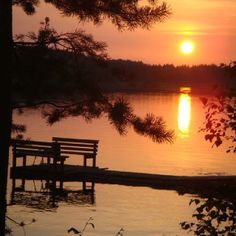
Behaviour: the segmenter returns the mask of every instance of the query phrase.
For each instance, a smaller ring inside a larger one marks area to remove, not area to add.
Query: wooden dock
[[[24,186],[25,180],[46,180],[59,181],[62,188],[63,182],[74,181],[113,184],[118,184],[132,186],[146,186],[159,189],[164,189],[175,190],[181,194],[188,193],[206,194],[211,193],[218,194],[235,194],[236,198],[236,176],[182,176],[166,175],[142,173],[122,171],[104,169],[96,167],[96,158],[99,140],[78,139],[53,137],[52,142],[48,142],[25,140],[12,140],[13,152],[13,163],[10,175],[13,180],[13,190],[14,188],[16,179],[22,179],[22,186]],[[73,156],[76,158],[83,158],[83,166],[67,165],[64,163],[66,159]],[[46,164],[28,165],[29,161],[28,159],[37,158],[46,158]],[[17,165],[17,160],[21,160],[22,166]],[[92,161],[91,165],[88,164]]]
[[[69,165],[65,165],[62,172],[60,164],[56,170],[54,165],[43,164],[45,165],[39,165],[20,167],[11,168],[11,173],[10,171],[11,178],[17,179],[34,180],[52,180],[65,182],[80,181],[85,181],[98,183],[115,184],[134,186],[145,186],[160,189],[176,190],[180,193],[202,193],[202,194],[210,192],[215,194],[220,193],[236,193],[236,176],[180,176],[168,175],[152,174],[121,171],[111,170],[95,167],[89,167]]]

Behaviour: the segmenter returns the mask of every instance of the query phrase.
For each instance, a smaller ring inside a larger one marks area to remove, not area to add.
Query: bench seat
[[[64,155],[60,155],[60,153],[56,145],[52,142],[45,142],[28,140],[24,140],[12,139],[11,142],[13,154],[13,167],[16,167],[16,163],[18,158],[23,158],[23,166],[27,165],[26,164],[26,157],[35,157],[33,158],[40,157],[47,158],[48,165],[49,163],[50,165],[51,161],[54,163],[61,162],[61,164],[64,164],[65,159],[69,157]]]
[[[53,137],[52,140],[54,142],[58,145],[58,149],[60,150],[60,154],[62,155],[66,154],[67,155],[79,156],[83,156],[84,160],[83,163],[85,168],[87,165],[87,161],[88,159],[92,159],[92,167],[96,167],[96,159],[98,147],[98,140],[84,139],[67,138],[59,137]]]

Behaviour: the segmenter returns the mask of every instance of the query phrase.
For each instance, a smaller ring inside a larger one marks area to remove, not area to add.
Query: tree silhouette
[[[126,0],[118,1],[114,0],[110,1],[104,0],[89,0],[91,1],[83,0],[74,1],[62,0],[45,0],[46,3],[49,3],[56,7],[65,16],[76,16],[78,19],[78,21],[90,21],[96,24],[101,24],[105,18],[109,20],[120,30],[133,30],[140,27],[148,29],[154,23],[159,22],[163,20],[171,14],[169,8],[165,2],[161,3],[157,0],[148,0],[145,5],[139,0]],[[30,15],[35,13],[37,7],[40,1],[38,0],[32,0],[28,1],[24,0],[14,0],[12,3],[23,8],[26,13]]]
[[[232,88],[232,90],[220,92],[217,96],[209,99],[205,97],[201,98],[203,104],[205,109],[205,119],[204,126],[201,131],[205,132],[205,140],[214,144],[212,146],[218,147],[225,141],[231,144],[226,151],[227,153],[230,152],[236,153],[236,144],[235,146],[236,138],[236,99],[235,92]],[[222,66],[231,77],[231,78],[235,78],[236,72],[236,62],[232,62],[229,66],[223,64]]]
[[[196,208],[192,214],[193,222],[189,222],[185,221],[180,223],[181,228],[189,232],[193,232],[196,235],[205,236],[236,235],[236,215],[235,188],[229,189],[225,186],[227,188],[220,189],[216,192],[209,194],[211,195],[200,198],[191,199],[189,205],[195,204]],[[205,140],[211,142],[213,147],[218,147],[225,142],[229,142],[230,145],[226,151],[227,153],[231,152],[236,153],[236,98],[234,89],[225,91],[220,91],[218,95],[210,98],[202,97],[201,100],[205,109],[205,118],[204,127],[199,131],[205,132]],[[236,66],[236,62],[233,62],[228,65],[222,64],[221,66],[231,78],[235,78]]]
[[[78,62],[81,57],[89,57],[100,63],[106,60],[107,56],[104,43],[94,41],[92,37],[79,30],[71,33],[59,34],[49,25],[49,18],[46,18],[39,30],[38,35],[32,32],[24,37],[23,35],[17,36],[18,41],[15,41],[17,58],[16,68],[17,74],[20,74],[20,79],[14,81],[13,91],[13,97],[14,101],[13,108],[23,109],[26,108],[41,108],[43,115],[49,124],[52,124],[70,116],[82,116],[88,121],[105,115],[109,121],[118,131],[122,135],[127,133],[127,128],[132,127],[139,134],[149,137],[156,142],[172,142],[173,136],[173,131],[166,130],[164,121],[159,117],[149,114],[143,119],[134,114],[132,109],[128,102],[121,98],[111,98],[103,94],[96,81],[90,79],[80,70],[81,64]],[[58,64],[66,66],[60,66],[59,71],[57,70]],[[65,76],[69,82],[66,86]],[[26,37],[30,41],[24,41]]]
[[[11,75],[12,43],[12,5],[11,1],[7,0],[0,1],[0,20],[1,24],[0,31],[0,44],[1,66],[1,77],[0,108],[1,115],[0,130],[0,156],[1,160],[0,167],[0,187],[1,191],[0,198],[0,235],[5,235],[5,224],[6,202],[6,190],[7,186],[8,164],[8,156],[10,140],[11,128],[12,111],[11,110]]]
[[[211,100],[205,99],[207,98],[202,98],[203,103],[206,110],[206,117],[205,126],[202,131],[206,132],[205,137],[205,141],[209,141],[214,144],[212,145],[217,147],[221,145],[225,141],[229,142],[230,145],[226,152],[236,152],[236,148],[235,144],[236,140],[236,97],[226,96],[219,96]]]
[[[17,84],[17,80],[15,76],[17,71],[13,64],[14,48],[12,34],[12,4],[22,7],[27,14],[33,14],[40,0],[12,0],[2,0],[0,3],[0,22],[2,23],[0,29],[0,47],[1,63],[2,67],[1,72],[2,77],[1,81],[0,110],[1,114],[0,131],[0,155],[1,159],[0,166],[0,187],[1,191],[0,202],[0,235],[5,235],[5,225],[6,201],[6,194],[8,162],[8,154],[9,150],[12,121],[12,111],[13,105],[17,102],[12,100],[11,94],[13,86]],[[149,28],[154,22],[161,21],[169,15],[169,11],[165,3],[159,5],[159,1],[153,0],[148,1],[145,6],[140,6],[140,1],[134,0],[110,1],[94,0],[90,1],[84,0],[73,1],[65,0],[45,0],[45,2],[50,3],[58,9],[65,15],[69,16],[73,15],[77,16],[79,21],[91,21],[96,24],[101,23],[105,18],[111,20],[111,22],[121,30],[132,30],[138,27]],[[47,45],[46,50],[50,49],[48,41],[45,44],[45,40],[54,38],[49,36],[58,36],[55,32],[49,31],[46,27],[37,37],[33,34],[29,35],[34,45],[36,38],[39,45],[41,44],[40,51],[37,44],[35,48],[31,43],[22,43],[21,46],[30,46],[30,50],[36,50],[39,56],[44,59],[46,54],[42,53],[43,46]],[[162,121],[154,120],[149,118],[143,121],[129,122],[131,124],[137,123],[141,124],[142,130],[146,124],[152,124],[152,128],[156,124],[163,124]],[[73,42],[73,36],[82,39],[90,41],[91,37],[87,37],[80,31],[65,35],[64,38],[70,38]],[[119,114],[121,106],[117,106],[119,103],[114,102],[113,107],[109,107],[111,114]],[[57,42],[63,43],[62,47],[68,47],[67,49],[74,49],[74,45],[66,43],[67,40],[63,40],[62,36]],[[99,49],[94,52],[101,52],[104,45],[98,44]],[[105,55],[99,53],[91,56],[99,56],[103,57]],[[55,118],[55,109],[52,113]],[[30,96],[28,96],[28,102],[30,102]],[[71,114],[75,114],[70,109]],[[63,114],[60,110],[58,113]],[[153,132],[149,132],[152,136]],[[77,114],[78,109],[75,109]],[[93,39],[91,41],[93,46]],[[151,130],[156,131],[155,128]]]
[[[234,198],[229,199],[208,197],[203,199],[195,198],[197,199],[191,199],[189,205],[195,204],[196,208],[192,216],[194,220],[193,222],[187,222],[185,221],[180,223],[181,228],[189,232],[193,232],[194,235],[203,236],[219,236],[223,235],[232,236],[236,234],[236,207]]]

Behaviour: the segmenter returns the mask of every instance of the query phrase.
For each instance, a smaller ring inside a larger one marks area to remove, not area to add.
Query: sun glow
[[[182,93],[179,98],[178,116],[178,128],[181,133],[181,135],[186,136],[188,135],[189,131],[191,116],[191,98],[188,94]]]
[[[181,43],[180,48],[181,52],[184,54],[191,54],[193,52],[194,48],[194,43],[190,41],[185,41]]]

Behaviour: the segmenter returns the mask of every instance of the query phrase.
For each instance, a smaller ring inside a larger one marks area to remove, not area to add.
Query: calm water
[[[20,116],[15,115],[14,121],[27,124],[27,132],[26,136],[36,140],[50,141],[52,136],[99,139],[98,166],[111,169],[177,175],[201,175],[212,174],[217,175],[236,174],[236,160],[233,154],[225,154],[225,146],[211,149],[211,144],[204,141],[204,134],[198,132],[204,121],[204,112],[199,97],[180,94],[146,94],[136,95],[126,96],[133,106],[136,113],[141,116],[149,112],[162,116],[170,129],[175,129],[176,137],[173,144],[157,144],[146,138],[135,134],[132,130],[122,138],[108,122],[105,117],[88,124],[80,118],[69,118],[51,127],[46,125],[37,112],[26,113]],[[88,228],[85,235],[115,235],[122,226],[125,230],[124,235],[183,235],[187,234],[180,229],[179,222],[191,219],[193,209],[188,204],[192,196],[185,195],[181,196],[173,191],[165,191],[142,187],[129,187],[125,186],[96,184],[94,196],[90,196],[76,195],[71,196],[72,200],[60,201],[58,209],[47,211],[43,206],[45,202],[43,198],[35,195],[33,200],[27,202],[27,196],[18,196],[18,204],[9,207],[8,214],[19,221],[35,218],[37,222],[26,227],[28,235],[67,235],[66,230],[72,226],[82,228],[89,217],[93,217],[96,229]],[[42,188],[40,181],[26,185],[29,190]],[[66,189],[80,189],[80,183],[66,183]],[[15,235],[24,235],[22,229],[14,227]],[[77,163],[78,160],[71,158],[70,163]],[[33,205],[42,206],[40,210],[31,206]],[[26,208],[25,204],[32,205]],[[38,203],[38,197],[42,201]]]

